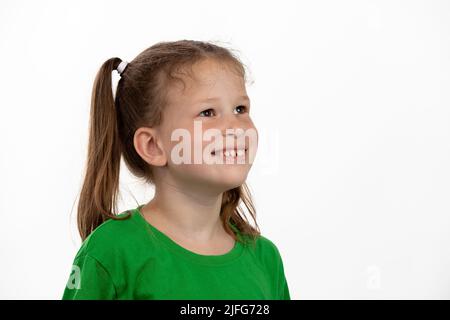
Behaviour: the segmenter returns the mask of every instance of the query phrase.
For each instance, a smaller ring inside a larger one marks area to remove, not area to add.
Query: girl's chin
[[[246,181],[248,172],[247,170],[239,172],[238,170],[228,170],[230,171],[225,172],[217,177],[215,177],[211,179],[214,184],[216,184],[224,186],[224,188],[228,190],[237,187],[241,185]]]
[[[209,165],[201,164],[203,165],[190,166],[180,172],[180,176],[191,181],[188,183],[200,184],[209,192],[216,192],[220,193],[224,191],[229,190],[241,186],[246,180],[250,169],[249,165],[224,164],[220,165],[219,164]]]

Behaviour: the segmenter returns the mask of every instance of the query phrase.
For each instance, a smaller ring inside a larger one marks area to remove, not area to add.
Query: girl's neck
[[[180,238],[189,239],[193,241],[204,242],[208,242],[226,236],[220,217],[220,213],[222,198],[222,193],[217,194],[202,192],[193,188],[183,188],[167,181],[163,183],[159,183],[156,189],[154,198],[142,208],[142,212],[148,221],[163,231],[175,235]]]

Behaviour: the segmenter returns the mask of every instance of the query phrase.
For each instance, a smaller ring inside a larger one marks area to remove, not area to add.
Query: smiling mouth
[[[230,149],[216,150],[211,152],[212,155],[216,155],[216,152],[219,156],[220,155],[227,157],[231,157],[242,156],[248,151],[248,148],[243,149],[239,149],[235,148],[237,149]]]

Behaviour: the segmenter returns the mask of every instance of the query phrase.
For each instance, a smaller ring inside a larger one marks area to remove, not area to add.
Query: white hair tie
[[[128,63],[127,61],[121,61],[117,68],[117,70],[120,76],[122,74],[126,67]]]

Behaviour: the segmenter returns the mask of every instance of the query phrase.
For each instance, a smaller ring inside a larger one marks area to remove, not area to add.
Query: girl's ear
[[[151,165],[156,166],[165,166],[167,163],[167,159],[166,154],[161,143],[161,141],[158,137],[156,129],[147,127],[140,127],[135,132],[133,141],[136,152],[140,155],[142,159]]]

